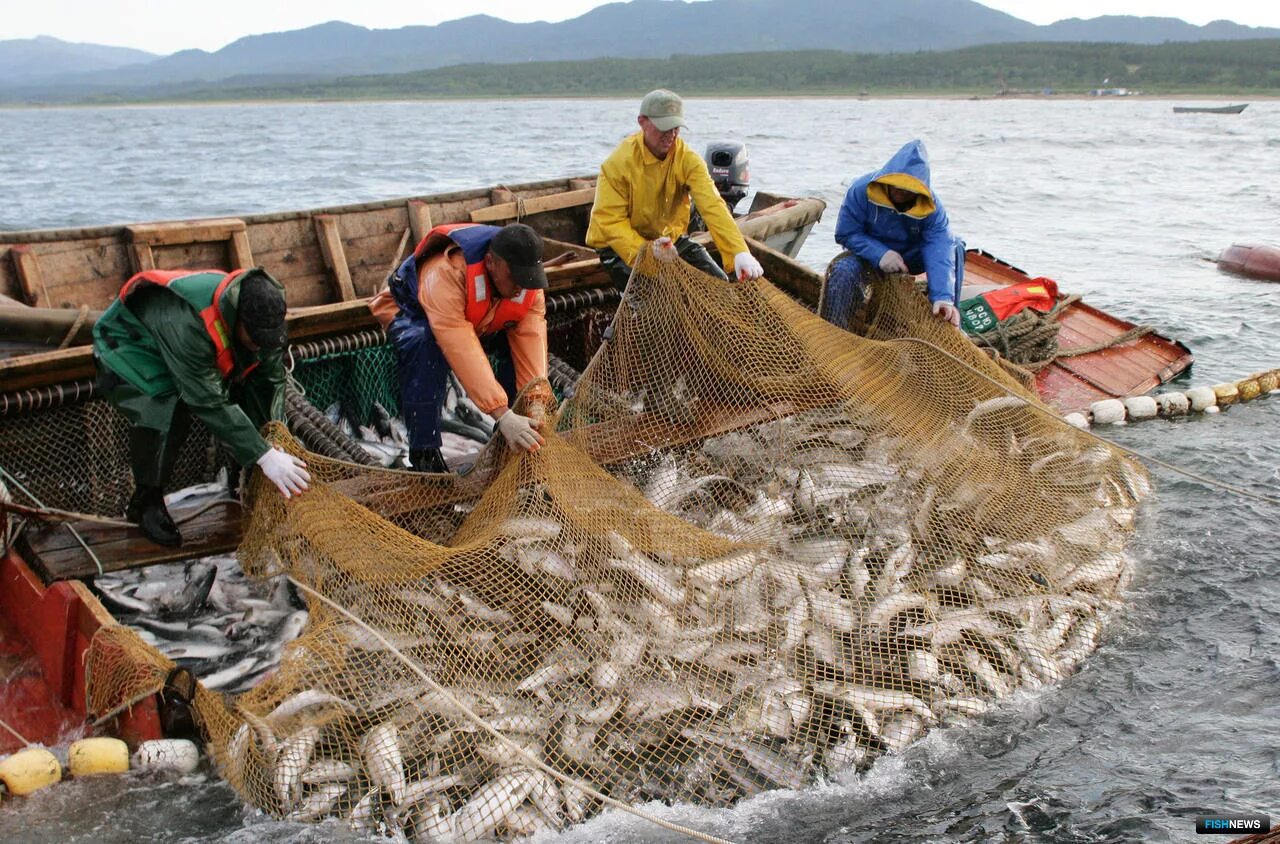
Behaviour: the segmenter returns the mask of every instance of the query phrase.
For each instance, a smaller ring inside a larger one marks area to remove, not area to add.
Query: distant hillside
[[[1169,18],[1106,17],[1085,21],[1074,19],[1040,27],[969,0],[843,0],[708,0],[692,3],[675,0],[634,0],[604,5],[563,23],[513,23],[482,15],[431,25],[377,31],[336,21],[296,31],[248,36],[212,53],[193,49],[142,63],[89,73],[64,72],[31,85],[30,70],[0,74],[0,91],[10,99],[63,100],[92,95],[136,95],[145,88],[154,93],[233,80],[327,80],[345,76],[399,73],[465,64],[664,57],[767,51],[833,50],[862,53],[907,53],[943,50],[986,44],[1043,41],[1149,42],[1280,38],[1280,29],[1251,28],[1223,21],[1199,27]]]
[[[376,99],[636,95],[662,85],[689,95],[850,94],[957,94],[986,96],[1044,92],[1082,93],[1105,86],[1160,93],[1280,94],[1280,67],[1274,62],[1280,39],[1151,45],[1040,43],[1005,44],[912,54],[854,54],[829,51],[747,53],[706,56],[678,56],[668,59],[603,59],[574,62],[468,65],[393,75],[373,75],[291,84],[279,82],[151,90],[149,100]],[[93,102],[131,102],[138,98],[96,97]]]
[[[127,65],[152,62],[160,57],[155,54],[134,49],[68,42],[45,36],[30,39],[0,41],[0,83],[17,84],[70,74],[93,73],[116,69]]]

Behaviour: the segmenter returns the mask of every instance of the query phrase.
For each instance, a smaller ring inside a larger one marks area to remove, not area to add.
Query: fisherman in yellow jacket
[[[758,278],[764,273],[760,263],[750,252],[725,203],[719,195],[704,161],[678,136],[684,124],[682,99],[669,90],[657,89],[643,97],[637,121],[641,130],[625,139],[602,164],[585,243],[598,251],[602,264],[619,290],[625,290],[634,263],[647,244],[661,260],[680,258],[705,273],[727,280],[726,270],[741,280]],[[705,249],[687,236],[691,199],[696,202],[716,246],[725,261],[724,270],[717,266]]]

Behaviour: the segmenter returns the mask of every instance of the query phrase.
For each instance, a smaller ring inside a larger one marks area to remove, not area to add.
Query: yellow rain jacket
[[[704,161],[679,137],[665,159],[658,159],[645,146],[642,133],[638,132],[624,140],[602,164],[586,239],[586,244],[596,249],[611,247],[628,265],[633,265],[645,242],[665,236],[673,240],[685,234],[689,223],[691,198],[696,201],[728,274],[732,276],[734,256],[748,248],[727,207],[717,191]]]

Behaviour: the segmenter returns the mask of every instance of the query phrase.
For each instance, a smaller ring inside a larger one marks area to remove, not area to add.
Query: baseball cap
[[[683,117],[683,103],[681,98],[671,91],[664,89],[657,89],[650,92],[643,98],[640,109],[640,115],[648,118],[659,131],[665,132],[677,127],[686,127]]]
[[[495,235],[490,243],[490,249],[505,261],[510,271],[514,283],[523,289],[547,289],[548,281],[542,262],[543,244],[542,238],[529,226],[517,222],[505,226]]]
[[[285,324],[286,306],[283,294],[275,281],[262,270],[250,271],[240,283],[238,310],[238,319],[255,345],[264,350],[281,349],[287,342],[287,332]]]

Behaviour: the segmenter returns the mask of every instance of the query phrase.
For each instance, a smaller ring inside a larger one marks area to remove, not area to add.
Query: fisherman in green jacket
[[[130,421],[129,455],[136,488],[125,513],[155,543],[177,547],[183,540],[164,504],[163,492],[194,414],[242,467],[256,463],[286,498],[307,490],[310,477],[301,460],[267,443],[258,429],[269,420],[284,420],[284,371],[281,352],[286,341],[284,291],[281,284],[260,268],[225,273],[213,270],[144,271],[130,278],[94,328],[94,350],[99,369],[99,384],[106,398]]]

